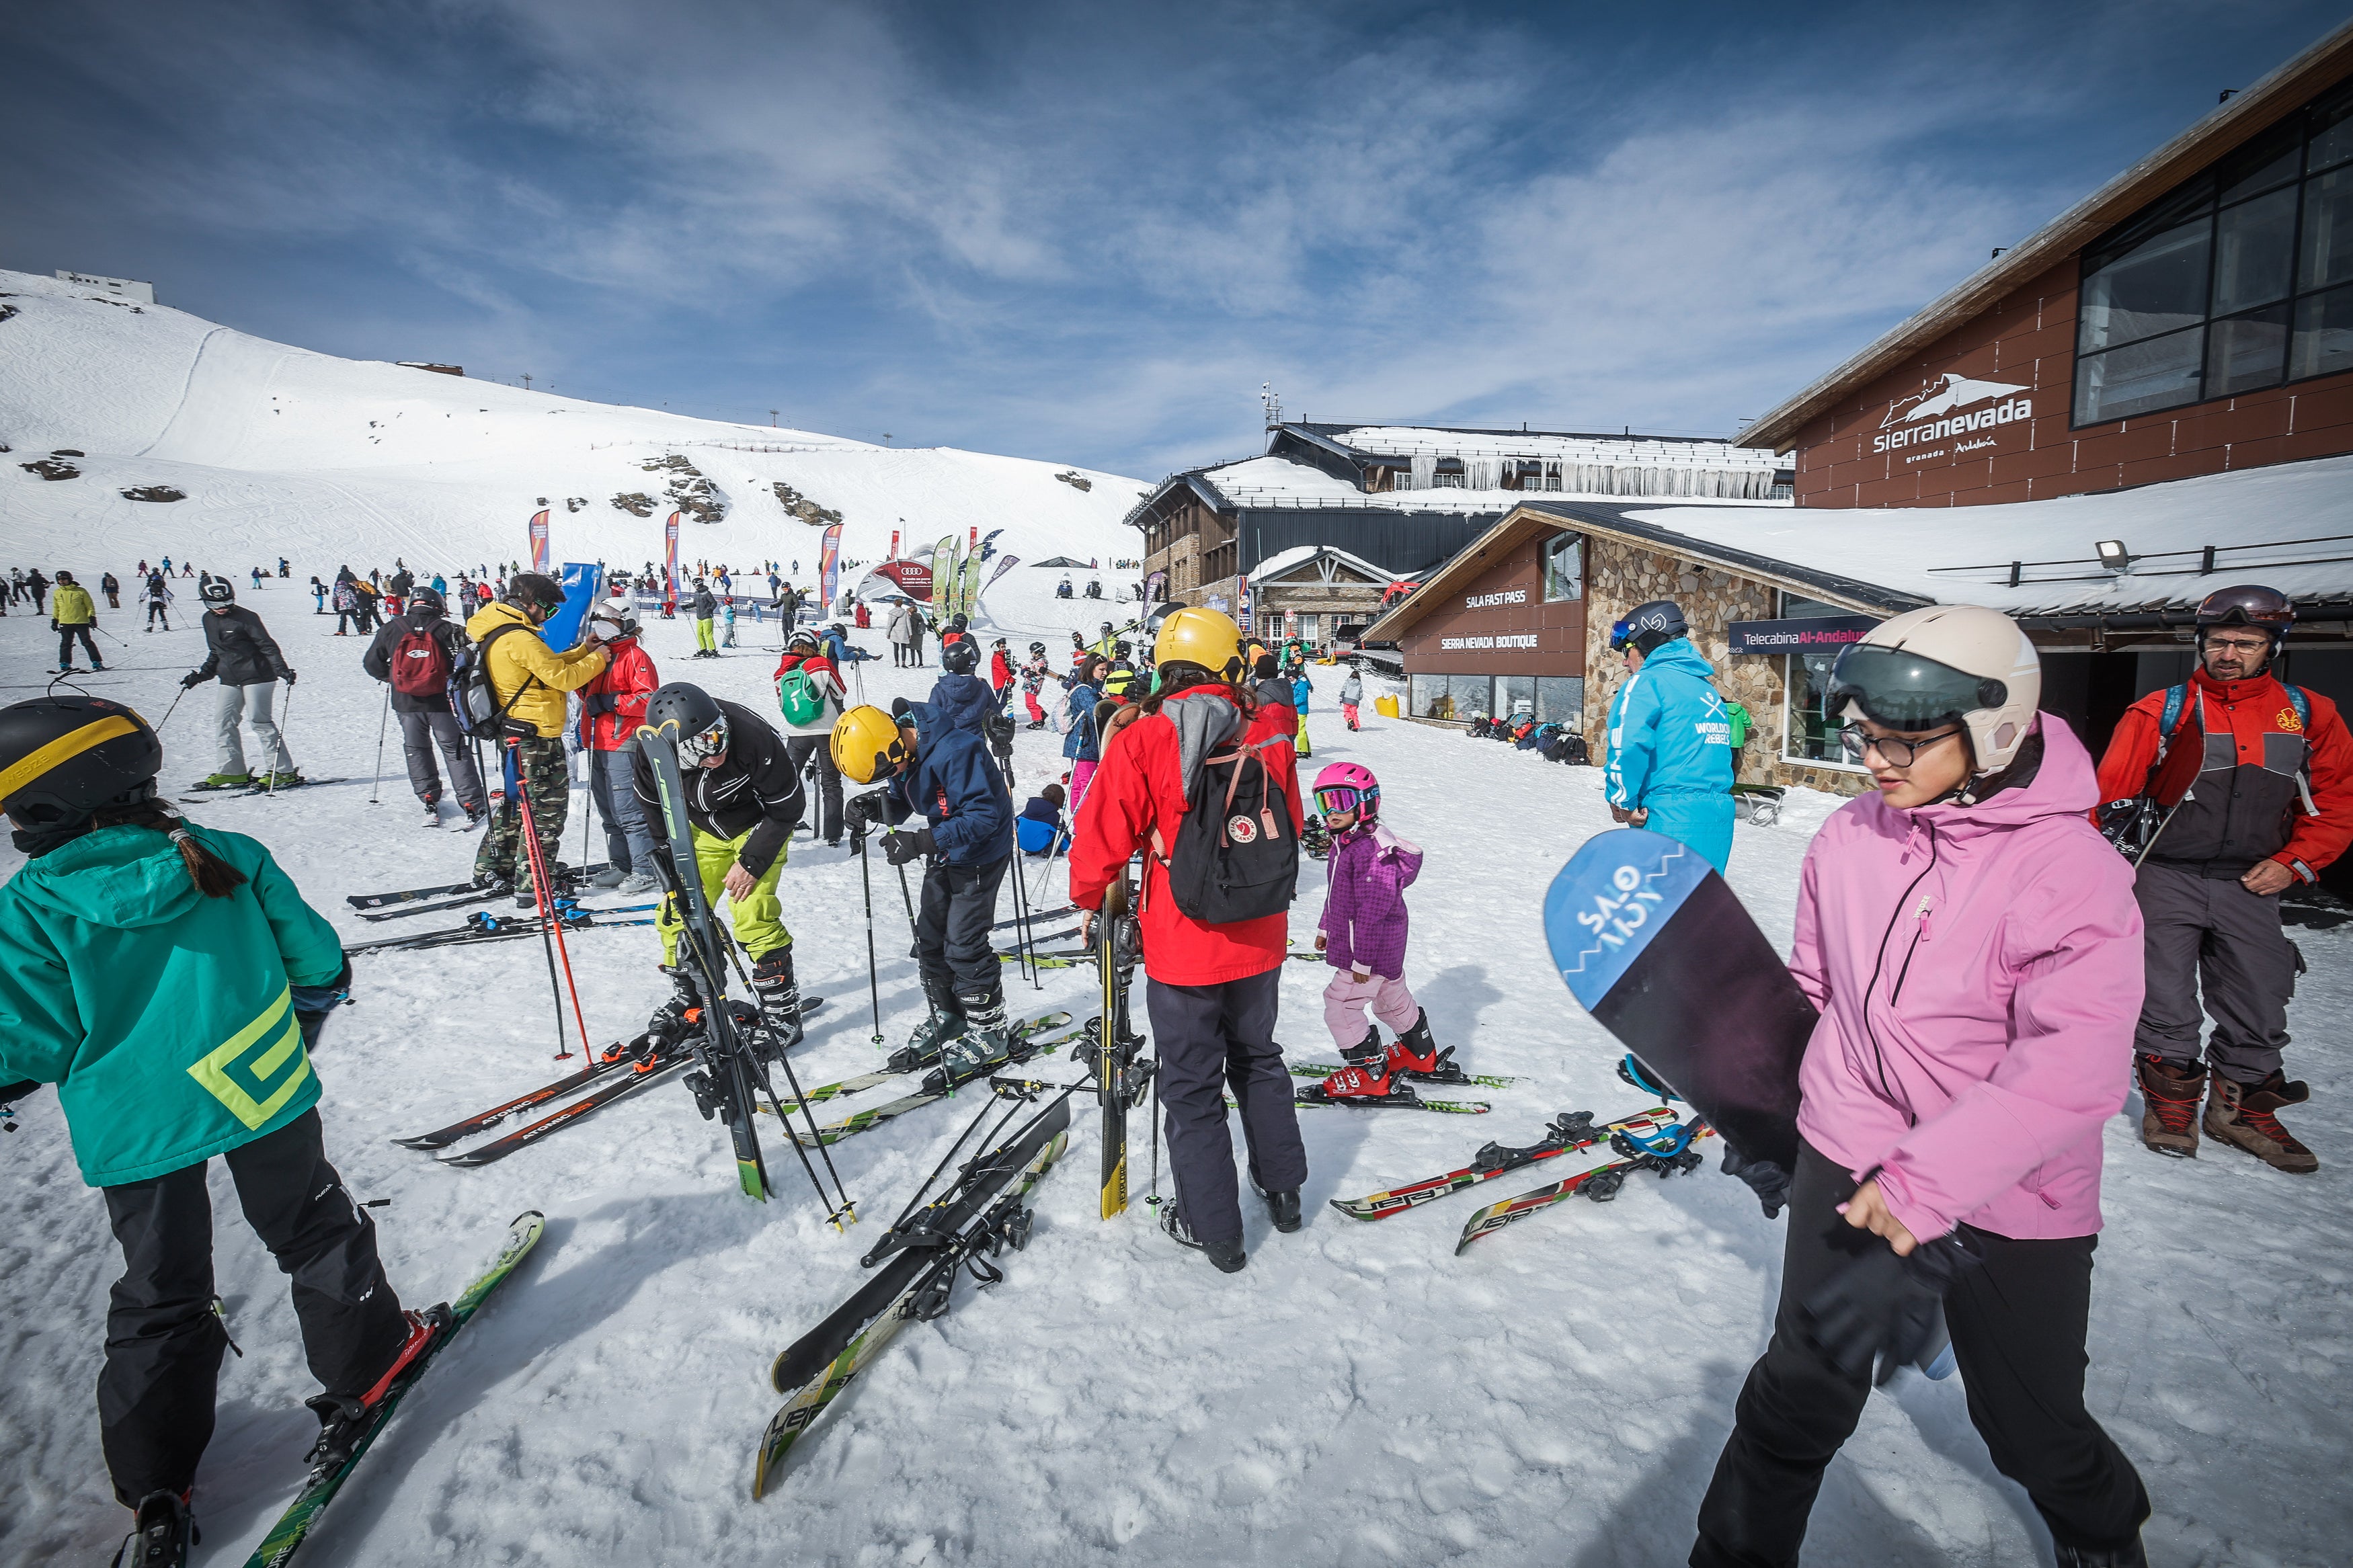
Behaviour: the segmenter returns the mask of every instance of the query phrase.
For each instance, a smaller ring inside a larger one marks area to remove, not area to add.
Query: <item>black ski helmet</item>
[[[940,657],[943,668],[951,674],[970,675],[976,669],[979,662],[979,650],[976,644],[968,637],[960,637],[942,647]]]
[[[508,581],[505,602],[527,612],[535,607],[550,615],[565,602],[565,592],[556,580],[543,574],[527,572],[515,574]]]
[[[421,616],[423,619],[428,620],[444,617],[447,614],[447,605],[442,595],[429,587],[420,586],[413,589],[407,598],[406,607],[411,616]]]
[[[198,596],[204,603],[213,605],[224,605],[233,603],[235,598],[233,587],[225,578],[212,578],[201,584]]]
[[[949,628],[958,632],[963,632],[968,630],[968,621],[966,616],[960,613],[952,616],[949,623]]]
[[[160,742],[145,720],[125,705],[77,693],[57,693],[0,708],[0,807],[23,826],[58,826],[77,820],[103,806],[133,805],[154,795],[154,776],[164,763]]]
[[[1034,641],[1029,645],[1028,651],[1033,656],[1043,657],[1047,652],[1047,646],[1041,641]]]
[[[698,765],[703,757],[726,749],[728,719],[714,699],[696,684],[675,681],[659,689],[648,699],[644,724],[659,731],[676,725],[672,737],[678,747],[682,765]]]
[[[1688,624],[1679,606],[1672,601],[1661,600],[1641,604],[1612,626],[1609,640],[1610,650],[1619,651],[1630,646],[1645,656],[1665,643],[1688,635]]]

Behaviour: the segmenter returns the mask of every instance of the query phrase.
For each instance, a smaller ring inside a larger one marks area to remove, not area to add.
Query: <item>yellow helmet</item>
[[[1222,612],[1200,607],[1186,607],[1171,613],[1162,623],[1154,645],[1154,661],[1160,666],[1180,661],[1206,668],[1215,678],[1225,680],[1238,679],[1246,670],[1238,625]]]
[[[909,754],[898,725],[889,713],[870,704],[849,709],[839,720],[831,734],[829,747],[833,762],[840,773],[861,784],[871,783],[877,776],[906,762]]]

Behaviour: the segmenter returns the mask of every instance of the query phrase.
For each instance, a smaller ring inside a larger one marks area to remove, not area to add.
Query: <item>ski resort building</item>
[[[1897,327],[1745,428],[1742,446],[1790,455],[1799,507],[1942,507],[2046,500],[2353,452],[2353,23],[2346,24],[2130,167]]]
[[[1251,609],[1243,592],[1264,563],[1294,550],[1329,546],[1388,579],[1418,577],[1455,555],[1530,492],[1764,502],[1787,498],[1789,475],[1774,455],[1715,441],[1643,436],[1290,422],[1270,422],[1264,455],[1175,473],[1145,496],[1126,520],[1145,534],[1145,574],[1166,573],[1166,596],[1237,615]],[[1336,605],[1321,614],[1345,614],[1351,605]]]

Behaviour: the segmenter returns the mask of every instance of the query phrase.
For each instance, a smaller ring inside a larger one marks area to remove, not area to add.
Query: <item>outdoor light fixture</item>
[[[2111,540],[2097,542],[2095,548],[2100,563],[2106,570],[2121,573],[2129,569],[2132,558],[2122,542]]]

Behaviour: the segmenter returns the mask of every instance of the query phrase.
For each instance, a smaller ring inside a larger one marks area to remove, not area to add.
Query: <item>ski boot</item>
[[[480,827],[488,821],[488,813],[486,807],[477,806],[465,806],[465,830],[471,831]]]
[[[956,998],[946,984],[928,979],[923,983],[931,1011],[924,1022],[916,1028],[906,1046],[892,1056],[887,1065],[892,1071],[910,1072],[937,1062],[945,1045],[965,1034],[967,1025]]]
[[[2147,1560],[2141,1540],[2137,1536],[2124,1548],[2102,1550],[2073,1546],[2054,1542],[2055,1568],[2147,1568]]]
[[[788,943],[760,957],[752,968],[751,984],[763,1026],[769,1037],[778,1056],[801,1043],[804,1034],[791,947]]]
[[[623,895],[635,895],[657,890],[658,879],[650,870],[637,869],[628,873],[613,890]]]
[[[137,1505],[133,1530],[112,1558],[112,1568],[183,1568],[188,1560],[188,1548],[202,1542],[190,1510],[190,1494],[159,1490],[149,1494]]]
[[[2137,1061],[2137,1079],[2145,1100],[2141,1133],[2145,1146],[2155,1152],[2179,1158],[2196,1158],[2199,1143],[2199,1110],[2206,1087],[2207,1073],[2200,1063],[2177,1064],[2153,1053],[2143,1053]]]
[[[691,1020],[698,1016],[701,1005],[700,994],[684,969],[661,966],[661,971],[672,983],[674,993],[672,998],[659,1006],[649,1017],[646,1034],[667,1044],[674,1044],[686,1037]]]
[[[964,995],[957,998],[965,1027],[956,1038],[943,1047],[940,1067],[926,1078],[926,1089],[935,1093],[981,1077],[1007,1062],[1010,1050],[1008,1019],[1001,988],[992,987],[988,992]]]
[[[1343,1049],[1342,1056],[1348,1065],[1326,1078],[1320,1086],[1319,1098],[1334,1100],[1385,1098],[1396,1091],[1394,1058],[1382,1047],[1377,1026],[1368,1026],[1366,1037],[1356,1046]]]
[[[1451,1047],[1442,1050],[1435,1046],[1425,1010],[1419,1012],[1415,1024],[1388,1046],[1386,1063],[1389,1072],[1425,1081],[1463,1085],[1472,1081],[1471,1076],[1451,1059]]]
[[[322,1421],[320,1435],[307,1457],[313,1476],[323,1475],[350,1462],[369,1430],[381,1405],[438,1341],[455,1330],[455,1321],[446,1303],[421,1311],[404,1312],[409,1332],[388,1367],[367,1391],[357,1397],[324,1393],[304,1401]]]
[[[1179,1245],[1202,1252],[1218,1269],[1229,1274],[1240,1270],[1247,1262],[1246,1253],[1240,1239],[1207,1243],[1198,1238],[1173,1202],[1162,1207],[1160,1220],[1163,1230]]]
[[[189,787],[200,791],[207,791],[252,786],[257,781],[252,773],[216,773]]]
[[[2315,1173],[2318,1168],[2316,1157],[2281,1125],[2274,1113],[2283,1106],[2304,1103],[2308,1098],[2308,1088],[2302,1080],[2289,1081],[2276,1068],[2262,1082],[2244,1086],[2216,1072],[2210,1074],[2210,1090],[2203,1119],[2204,1132],[2212,1138],[2248,1152],[2274,1168],[2288,1173]]]
[[[1271,1218],[1277,1231],[1286,1234],[1294,1233],[1302,1227],[1303,1221],[1299,1190],[1295,1188],[1281,1191],[1271,1191],[1261,1186],[1253,1174],[1251,1178],[1252,1190],[1267,1204]]]
[[[591,887],[601,889],[616,889],[632,874],[628,869],[609,864],[588,879]]]
[[[257,785],[277,790],[284,790],[298,786],[306,782],[298,770],[275,772],[257,777],[254,782]]]

